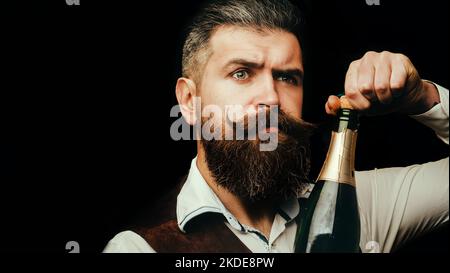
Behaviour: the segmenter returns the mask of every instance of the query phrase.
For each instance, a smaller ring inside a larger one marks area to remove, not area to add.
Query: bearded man
[[[192,24],[183,48],[182,75],[176,83],[176,95],[183,117],[192,126],[201,125],[202,130],[197,131],[197,155],[193,160],[187,177],[175,192],[176,198],[166,199],[161,206],[168,208],[147,216],[155,220],[152,225],[119,233],[106,245],[105,252],[293,252],[297,227],[296,218],[300,211],[298,199],[308,192],[309,150],[310,125],[302,120],[303,86],[302,38],[299,29],[302,19],[296,7],[287,1],[271,0],[231,0],[212,2],[201,11]],[[356,184],[361,221],[361,250],[366,251],[367,242],[378,242],[380,252],[388,252],[410,239],[448,221],[448,157],[440,161],[400,168],[393,168],[356,172]],[[402,54],[369,52],[349,66],[345,83],[345,93],[355,110],[374,115],[392,112],[404,113],[432,128],[441,139],[448,144],[448,90],[422,79],[409,59]],[[340,107],[338,97],[330,96],[325,106],[326,112],[335,114]],[[212,105],[219,109],[210,115],[199,115],[195,108],[200,105],[202,111]],[[242,115],[228,115],[227,106],[240,105],[243,111]],[[275,122],[257,123],[256,130],[250,121],[265,117],[269,121],[275,115]],[[244,128],[244,139],[237,139],[236,128]],[[273,149],[260,149],[275,139]],[[215,132],[212,138],[203,136],[211,131]],[[270,139],[260,138],[267,133]]]

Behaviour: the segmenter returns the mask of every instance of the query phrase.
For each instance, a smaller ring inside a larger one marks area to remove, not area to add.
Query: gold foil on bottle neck
[[[339,183],[344,183],[355,186],[354,169],[354,160],[357,135],[357,131],[345,129],[341,132],[334,132],[333,130],[329,149],[326,158],[319,175],[317,181],[323,180],[332,181]]]

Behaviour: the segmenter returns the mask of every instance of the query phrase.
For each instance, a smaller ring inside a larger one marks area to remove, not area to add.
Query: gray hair
[[[192,24],[188,30],[188,34],[183,47],[182,64],[182,76],[195,79],[198,73],[203,71],[203,66],[209,55],[207,48],[212,34],[219,26],[228,25],[253,28],[256,30],[261,31],[265,29],[282,30],[292,33],[300,40],[300,32],[303,22],[301,18],[299,9],[287,0],[218,0],[210,3],[195,17]]]

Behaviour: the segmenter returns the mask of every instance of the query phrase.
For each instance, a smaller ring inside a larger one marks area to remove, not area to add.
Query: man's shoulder
[[[115,235],[108,243],[102,253],[155,253],[156,251],[138,234],[130,230],[126,230]]]
[[[184,176],[169,190],[165,192],[153,202],[140,210],[134,217],[130,226],[131,230],[122,231],[114,236],[108,243],[103,251],[105,253],[152,253],[156,252],[148,243],[144,235],[150,231],[159,231],[162,225],[175,221],[176,217],[176,205],[178,193],[186,180],[186,176]]]

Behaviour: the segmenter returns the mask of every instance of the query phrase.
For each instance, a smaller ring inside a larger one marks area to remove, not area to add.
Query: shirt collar
[[[189,173],[187,179],[180,192],[177,198],[177,206],[176,211],[178,224],[181,231],[185,232],[184,228],[188,222],[197,216],[208,212],[221,213],[232,227],[238,230],[244,230],[244,228],[238,221],[225,207],[217,196],[209,186],[201,174],[197,166],[197,156],[192,160]],[[286,223],[292,221],[298,214],[300,210],[297,199],[293,197],[283,202],[279,207],[278,214],[283,217]]]

